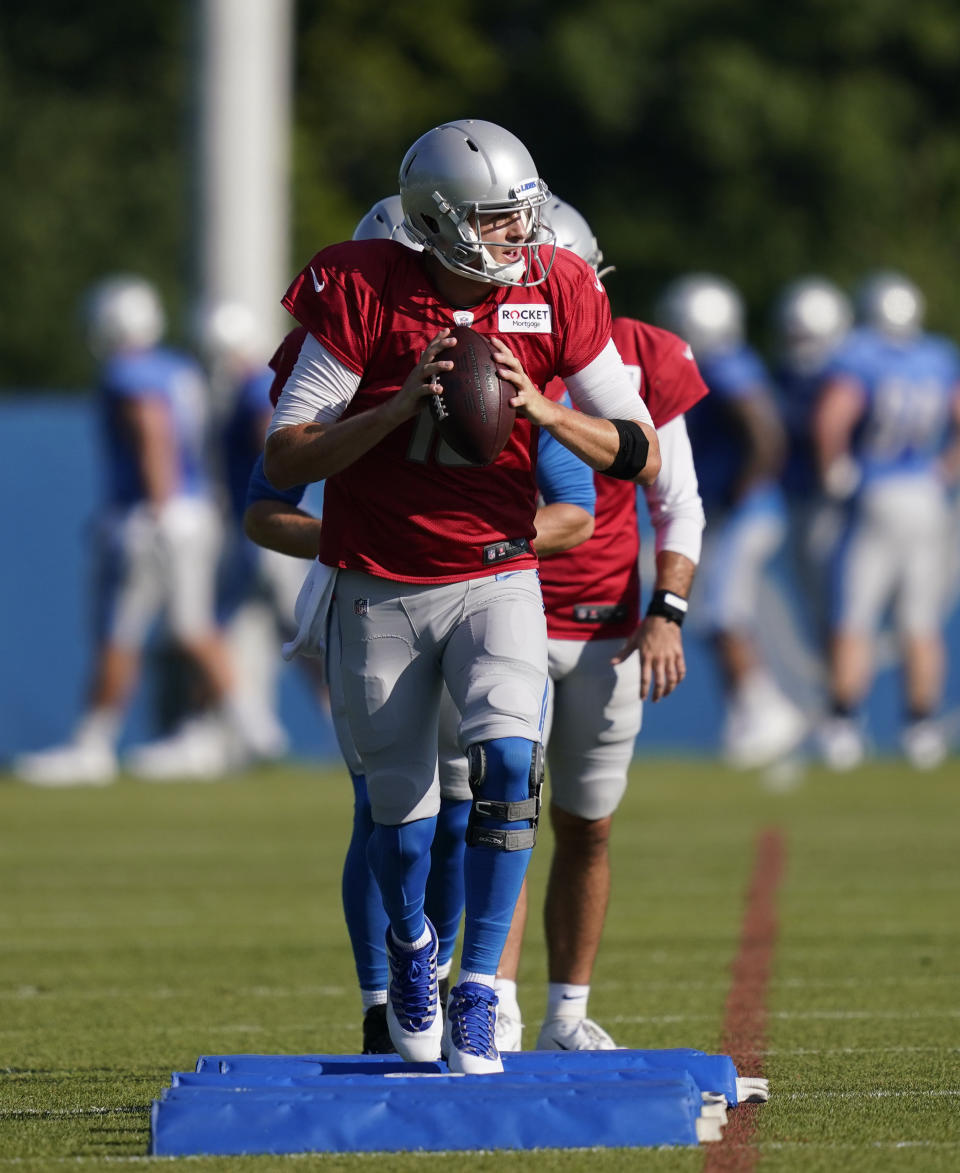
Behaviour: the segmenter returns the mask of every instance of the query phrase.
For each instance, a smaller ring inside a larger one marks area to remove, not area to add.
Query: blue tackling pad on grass
[[[171,1084],[152,1105],[150,1154],[159,1156],[471,1150],[691,1145],[719,1137],[727,1106],[737,1104],[737,1073],[730,1057],[683,1049],[659,1051],[505,1052],[503,1074],[476,1076],[452,1075],[443,1062],[406,1063],[394,1055],[209,1055],[198,1058],[195,1072],[174,1072]]]

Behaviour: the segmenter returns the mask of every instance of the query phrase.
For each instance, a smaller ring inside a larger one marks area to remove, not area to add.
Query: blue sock
[[[375,824],[369,843],[368,854],[370,865],[378,881],[384,908],[395,935],[400,941],[415,941],[425,932],[424,895],[431,862],[430,853],[437,821],[436,816],[398,825]]]
[[[461,970],[495,975],[531,853],[530,849],[508,852],[485,846],[468,846],[465,851],[465,883],[466,913]],[[483,798],[499,801],[521,801],[529,797],[529,780],[534,743],[527,739],[511,737],[492,739],[484,744],[486,756],[486,774],[481,793]],[[484,818],[484,826],[519,829],[530,823],[507,823]]]
[[[471,804],[469,800],[442,799],[431,854],[431,864],[425,897],[426,911],[437,932],[439,940],[438,964],[442,966],[451,961],[455,949],[464,903],[464,867],[465,835]]]
[[[384,943],[387,921],[378,885],[367,859],[367,844],[374,829],[364,775],[351,775],[354,789],[354,813],[352,835],[344,862],[342,877],[342,903],[360,988],[367,990],[386,990],[389,976]]]

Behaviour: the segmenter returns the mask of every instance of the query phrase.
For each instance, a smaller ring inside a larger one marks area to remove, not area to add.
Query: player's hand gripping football
[[[641,621],[611,662],[615,664],[623,662],[635,651],[639,652],[641,668],[640,699],[655,702],[669,695],[684,679],[686,670],[680,626],[660,616],[649,616]]]
[[[422,401],[428,396],[440,393],[441,389],[437,380],[441,374],[452,369],[454,364],[442,358],[445,351],[457,344],[449,329],[443,329],[429,342],[417,364],[410,373],[398,393],[390,402],[398,424],[413,416],[419,411]]]
[[[546,426],[559,414],[557,406],[544,397],[525,372],[519,360],[499,338],[492,338],[494,354],[498,365],[497,370],[500,378],[513,384],[518,392],[509,402],[518,412],[536,425]]]

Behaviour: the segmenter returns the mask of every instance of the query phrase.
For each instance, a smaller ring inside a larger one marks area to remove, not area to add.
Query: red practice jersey
[[[578,372],[601,353],[612,335],[609,302],[592,269],[566,250],[558,250],[547,282],[530,288],[492,286],[482,303],[465,311],[441,301],[426,274],[422,256],[393,241],[371,240],[337,244],[318,253],[291,285],[282,304],[333,355],[360,378],[360,386],[341,419],[375,408],[396,394],[438,330],[461,324],[504,340],[537,386]],[[440,441],[427,406],[347,468],[326,480],[320,561],[408,583],[447,583],[537,565],[528,543],[534,537],[536,433],[527,420],[518,418],[505,448],[491,466],[468,465]],[[484,560],[484,549],[507,551],[507,562]]]
[[[633,631],[639,618],[639,538],[637,524],[637,485],[596,473],[595,529],[591,538],[575,548],[542,561],[540,571],[550,638],[587,641],[592,639],[621,638]],[[673,333],[632,319],[616,318],[613,322],[613,339],[658,429],[690,408],[708,393],[688,345]],[[563,386],[557,379],[544,392],[553,400],[563,393]]]
[[[270,394],[271,406],[276,407],[284,385],[293,370],[303,343],[309,332],[303,326],[297,327],[286,335],[269,361],[268,365],[274,372],[274,379],[271,385]]]

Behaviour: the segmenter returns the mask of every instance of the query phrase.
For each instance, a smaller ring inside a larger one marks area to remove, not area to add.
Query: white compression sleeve
[[[585,414],[609,419],[631,419],[652,426],[653,422],[645,403],[641,400],[612,339],[600,354],[586,366],[564,380],[574,402]]]
[[[683,415],[679,415],[658,430],[662,464],[660,473],[653,485],[646,487],[644,492],[656,537],[656,551],[666,550],[684,555],[696,565],[699,561],[705,517],[699,492],[691,447]]]
[[[349,404],[360,383],[360,377],[338,360],[309,333],[302,346],[296,363],[284,386],[268,429],[268,435],[287,426],[304,423],[323,422],[331,423],[337,420]]]

